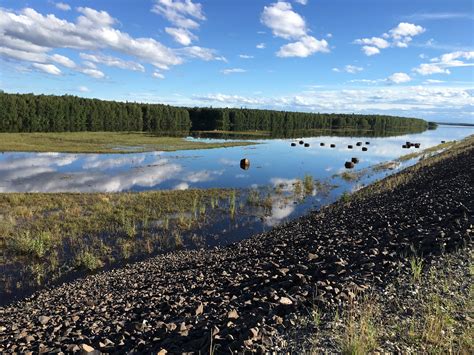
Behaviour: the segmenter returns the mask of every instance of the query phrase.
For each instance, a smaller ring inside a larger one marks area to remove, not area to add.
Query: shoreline
[[[472,236],[472,176],[474,137],[470,136],[442,153],[421,161],[415,165],[362,189],[344,200],[270,231],[224,248],[176,252],[82,279],[37,293],[31,297],[0,309],[0,351],[49,350],[71,351],[92,348],[104,351],[207,351],[282,350],[285,344],[278,342],[279,336],[295,326],[293,316],[315,303],[323,312],[340,307],[353,297],[355,291],[364,293],[397,278],[400,264],[415,252],[426,261],[467,245]],[[54,343],[60,338],[61,345]]]

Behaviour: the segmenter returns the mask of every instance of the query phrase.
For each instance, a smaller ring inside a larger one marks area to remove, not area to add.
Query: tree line
[[[281,136],[288,132],[300,130],[351,128],[368,130],[383,131],[411,130],[418,131],[428,129],[428,123],[422,119],[380,115],[309,113],[254,109],[214,108],[185,108],[159,104],[145,104],[133,102],[121,102],[82,98],[69,95],[60,96],[25,94],[10,94],[0,92],[0,132],[49,132],[82,131],[141,131],[159,134],[178,134],[182,132],[219,130],[220,131],[269,131],[275,136]]]
[[[166,105],[108,101],[82,98],[68,95],[59,96],[24,94],[12,94],[0,93],[0,132],[48,132],[81,131],[137,131],[160,132],[170,132],[189,131],[191,124],[188,111],[183,108],[179,108]]]
[[[378,131],[391,130],[390,131],[411,129],[418,130],[424,130],[428,128],[428,122],[422,119],[401,117],[385,115],[341,114],[337,113],[310,113],[252,109],[212,108],[200,108],[196,107],[188,109],[192,123],[193,130],[201,130],[206,131],[210,130],[233,131],[256,131],[263,130],[276,133],[281,132],[289,132],[298,130],[321,129],[334,129],[351,127],[355,129],[374,130]]]

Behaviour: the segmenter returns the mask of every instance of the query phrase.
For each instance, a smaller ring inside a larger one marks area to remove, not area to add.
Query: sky
[[[286,1],[236,0],[43,0],[0,0],[0,89],[9,92],[62,95],[66,94],[111,100],[159,103],[181,106],[240,107],[314,112],[373,113],[417,117],[435,121],[474,123],[474,12],[472,0],[290,0]]]

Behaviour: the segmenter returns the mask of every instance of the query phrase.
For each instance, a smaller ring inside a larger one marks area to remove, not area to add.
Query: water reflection
[[[315,137],[303,139],[311,145],[290,147],[291,140],[273,140],[254,146],[194,151],[115,154],[5,153],[0,156],[0,192],[110,192],[155,190],[159,189],[186,190],[197,188],[232,188],[240,192],[194,200],[178,211],[165,212],[153,218],[141,216],[139,221],[125,218],[125,212],[112,213],[109,218],[119,225],[111,230],[98,230],[86,236],[79,237],[68,234],[67,230],[55,231],[65,238],[62,249],[42,260],[30,258],[1,265],[0,298],[6,299],[16,292],[24,291],[58,276],[61,272],[57,265],[68,265],[90,249],[96,250],[104,263],[149,255],[177,248],[209,247],[234,242],[305,214],[310,210],[332,202],[344,192],[357,190],[369,183],[414,162],[413,160],[402,162],[391,170],[370,168],[379,163],[393,160],[414,150],[401,149],[401,145],[408,140],[420,142],[423,149],[439,144],[441,140],[459,139],[474,133],[474,129],[442,127],[435,131],[387,138],[370,138],[369,151],[363,152],[354,143],[361,138],[341,137]],[[357,157],[361,160],[350,172],[355,178],[342,175],[348,173],[343,164],[352,157]],[[252,163],[248,170],[242,171],[239,165],[244,156]],[[12,230],[4,229],[4,236],[19,232],[16,227]],[[59,207],[47,213],[69,213]],[[1,219],[8,215],[8,211],[0,211]],[[147,211],[157,213],[161,206]],[[61,217],[54,228],[61,228]],[[354,144],[354,149],[347,149],[347,144]],[[324,147],[319,146],[320,141],[327,142]],[[47,220],[51,220],[51,215],[44,215]],[[329,144],[336,144],[336,148],[330,148]]]

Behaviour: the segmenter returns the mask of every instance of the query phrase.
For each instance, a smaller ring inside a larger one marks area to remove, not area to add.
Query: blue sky
[[[433,120],[474,122],[473,84],[474,80],[474,13],[472,0],[304,0],[282,1],[232,0],[111,0],[44,1],[0,0],[0,88],[7,92],[58,94],[68,94],[105,99],[166,103],[175,105],[268,108],[286,110],[328,112],[382,113],[425,118]]]

